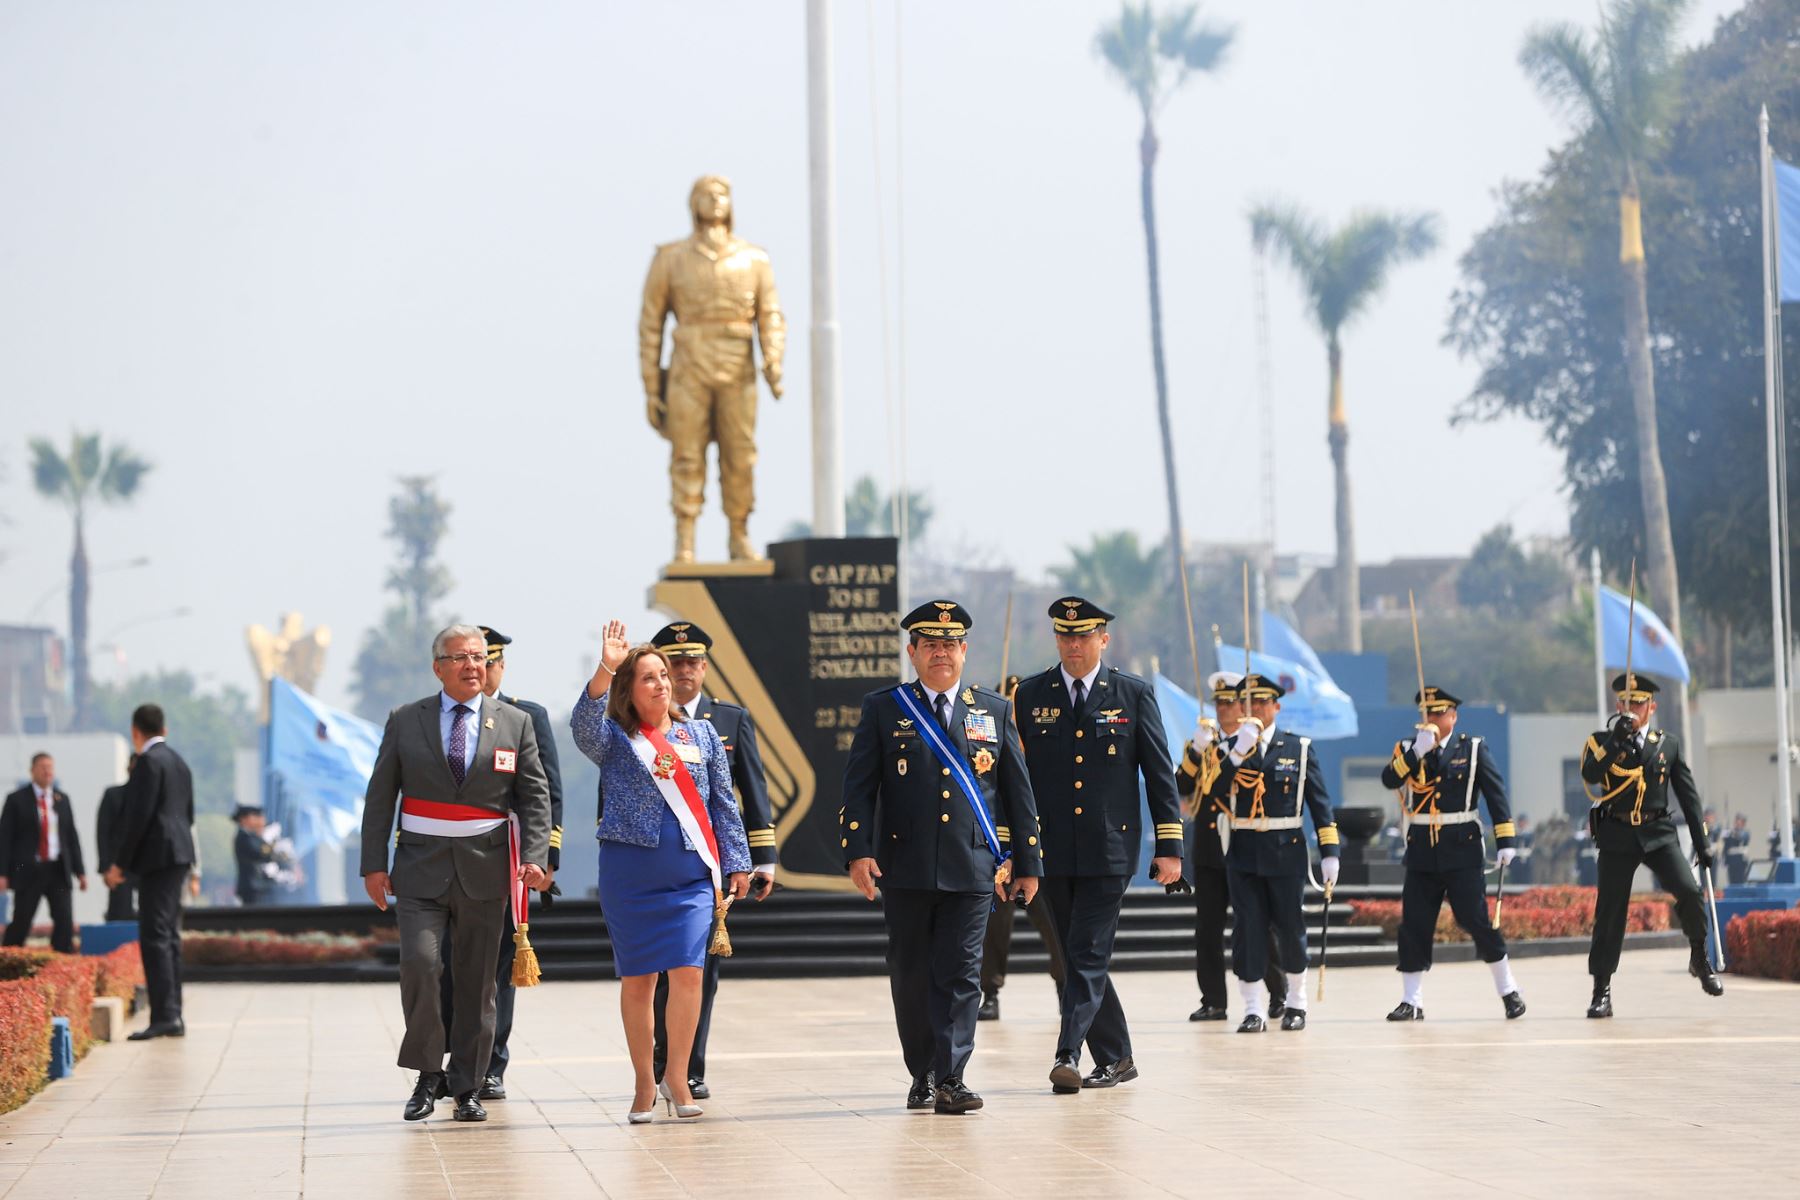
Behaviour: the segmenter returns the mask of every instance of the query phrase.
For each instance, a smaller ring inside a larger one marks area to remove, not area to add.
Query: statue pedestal
[[[756,726],[773,811],[778,849],[777,881],[796,888],[847,890],[838,822],[844,768],[865,694],[900,681],[903,652],[899,634],[897,544],[894,538],[808,539],[772,544],[767,561],[671,564],[650,591],[650,606],[677,619],[695,622],[714,638],[705,685],[706,693],[747,707]]]

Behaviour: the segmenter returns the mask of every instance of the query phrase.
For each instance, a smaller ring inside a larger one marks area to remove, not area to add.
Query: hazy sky
[[[606,616],[651,633],[645,595],[671,545],[665,446],[643,423],[635,318],[652,246],[686,235],[685,193],[702,172],[734,180],[741,233],[770,251],[791,328],[787,399],[760,407],[758,540],[811,515],[804,3],[241,3],[102,5],[11,2],[0,9],[0,421],[1,620],[64,624],[68,519],[32,495],[24,440],[95,428],[156,462],[135,507],[93,516],[89,546],[97,566],[148,556],[151,565],[96,576],[96,676],[183,665],[213,682],[251,683],[242,629],[295,608],[337,637],[322,692],[346,702],[354,647],[386,603],[385,504],[400,474],[433,473],[455,507],[445,557],[457,581],[448,609],[517,636],[508,688],[564,709],[587,672]],[[890,473],[888,393],[904,332],[911,482],[935,501],[934,539],[1036,575],[1096,532],[1131,526],[1153,541],[1167,528],[1150,367],[1135,106],[1093,53],[1093,32],[1117,4],[907,0],[897,20],[894,0],[835,7],[846,476]],[[1158,195],[1171,391],[1189,533],[1236,541],[1262,528],[1250,206],[1290,198],[1336,221],[1362,205],[1440,213],[1444,248],[1395,274],[1385,297],[1344,338],[1361,556],[1460,553],[1497,521],[1529,534],[1567,530],[1557,457],[1522,423],[1450,429],[1475,370],[1439,344],[1459,255],[1493,215],[1500,182],[1534,175],[1568,129],[1525,84],[1514,55],[1533,21],[1594,18],[1590,1],[1220,0],[1202,11],[1238,31],[1223,71],[1191,81],[1163,113]],[[1288,275],[1269,275],[1280,550],[1328,553],[1333,543],[1323,350]],[[723,555],[724,530],[711,480],[701,553]],[[1685,37],[1701,41],[1734,0],[1696,4]]]

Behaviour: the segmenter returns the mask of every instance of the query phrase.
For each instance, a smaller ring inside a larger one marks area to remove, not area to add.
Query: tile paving
[[[1703,997],[1678,952],[1645,950],[1627,955],[1611,1023],[1585,1021],[1586,978],[1580,956],[1521,960],[1517,972],[1532,1010],[1520,1022],[1503,1022],[1485,970],[1474,964],[1445,964],[1431,975],[1424,1023],[1391,1026],[1381,1018],[1398,998],[1394,972],[1375,968],[1335,969],[1306,1032],[1237,1036],[1229,1024],[1191,1024],[1193,977],[1169,972],[1120,976],[1143,1078],[1113,1090],[1053,1097],[1045,1080],[1056,1032],[1050,981],[1017,975],[1003,993],[1004,1021],[982,1025],[969,1080],[989,1105],[964,1118],[908,1113],[885,980],[727,981],[716,1014],[706,1117],[629,1127],[630,1080],[613,983],[549,983],[520,997],[508,1099],[491,1103],[488,1124],[399,1120],[410,1079],[391,1065],[401,1030],[397,988],[390,985],[210,985],[189,987],[187,1039],[98,1046],[69,1078],[0,1120],[0,1195],[7,1200],[131,1197],[552,1197],[675,1197],[752,1191],[778,1197],[1263,1195],[1592,1197],[1797,1192],[1800,1172],[1789,1146],[1800,1112],[1800,987],[1731,977],[1724,999]]]

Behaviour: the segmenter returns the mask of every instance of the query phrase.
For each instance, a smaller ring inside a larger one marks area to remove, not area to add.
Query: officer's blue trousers
[[[1304,971],[1308,964],[1302,903],[1306,880],[1300,875],[1261,875],[1228,868],[1233,917],[1232,956],[1234,974],[1243,982],[1261,981],[1268,967],[1271,932],[1273,936],[1277,966],[1289,975]]]
[[[961,1077],[972,1052],[980,1001],[980,971],[983,940],[994,896],[991,892],[965,893],[883,886],[881,896],[888,937],[887,963],[897,1028],[907,1070],[916,1079],[934,1071],[938,1082]]]
[[[1062,992],[1062,1018],[1057,1054],[1078,1054],[1084,1041],[1096,1065],[1109,1065],[1132,1055],[1127,1022],[1109,970],[1123,898],[1129,882],[1129,876],[1050,876],[1040,883],[1063,947],[1066,980]]]

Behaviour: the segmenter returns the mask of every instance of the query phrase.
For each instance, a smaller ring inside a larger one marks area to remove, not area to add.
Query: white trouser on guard
[[[1417,1008],[1421,1005],[1422,988],[1424,972],[1402,972],[1403,988],[1403,1001]]]
[[[1495,983],[1497,994],[1503,997],[1518,990],[1516,982],[1510,970],[1509,957],[1504,957],[1498,961],[1488,964]]]
[[[1256,1016],[1266,1018],[1268,1007],[1268,994],[1265,982],[1261,979],[1253,981],[1239,980],[1240,991],[1246,1016]]]
[[[1286,973],[1287,987],[1287,995],[1285,1003],[1287,1009],[1305,1012],[1307,1008],[1307,973],[1304,969],[1296,973]]]

